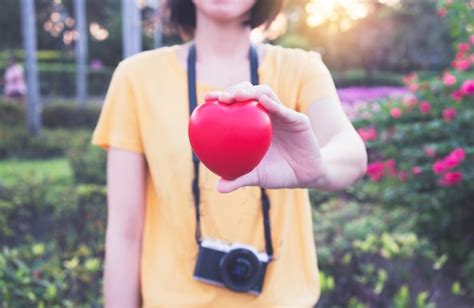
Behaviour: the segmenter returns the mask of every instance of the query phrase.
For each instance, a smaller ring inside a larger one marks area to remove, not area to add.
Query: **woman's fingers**
[[[306,115],[295,111],[272,99],[266,95],[264,95],[259,99],[259,103],[265,108],[272,119],[277,119],[283,123],[291,124],[298,123],[304,123],[309,122]]]
[[[255,100],[260,101],[264,96],[272,100],[275,104],[283,106],[277,96],[274,92],[269,86],[265,85],[260,85],[254,86],[248,82],[242,82],[228,88],[224,91],[218,91],[210,92],[205,95],[205,100],[213,100],[217,99],[220,102],[229,104],[238,101],[242,101]],[[268,106],[273,111],[281,110],[280,108]],[[265,106],[270,105],[270,101],[267,105],[265,102],[261,104]]]
[[[209,92],[204,95],[204,99],[205,101],[210,100],[217,100],[219,97],[223,92],[221,91],[213,91]]]
[[[234,95],[235,100],[239,101],[243,101],[253,99],[258,101],[263,95],[265,95],[279,103],[281,103],[280,102],[277,96],[274,92],[269,86],[265,85],[256,85],[258,86],[254,86],[246,88],[238,88]]]
[[[258,184],[258,180],[257,173],[254,171],[251,172],[231,181],[223,179],[222,178],[218,181],[217,186],[217,190],[221,193],[229,193],[238,189],[242,187],[249,186],[254,186]]]

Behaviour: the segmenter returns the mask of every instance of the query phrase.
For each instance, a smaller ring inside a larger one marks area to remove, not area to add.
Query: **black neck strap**
[[[197,105],[196,78],[196,48],[193,43],[189,48],[188,58],[187,59],[189,109],[190,115]],[[199,178],[199,160],[193,151],[192,157],[194,169],[194,178],[192,184],[192,190],[194,198],[195,208],[195,218],[196,222],[195,237],[198,244],[200,244],[202,236],[200,218],[200,201]],[[271,232],[269,212],[270,208],[270,202],[265,189],[261,188],[261,197],[263,217],[263,221],[266,251],[267,254],[271,260],[273,256],[273,248],[271,238]],[[259,84],[258,69],[258,58],[256,50],[252,45],[249,51],[249,56],[251,72],[251,82],[254,86]]]

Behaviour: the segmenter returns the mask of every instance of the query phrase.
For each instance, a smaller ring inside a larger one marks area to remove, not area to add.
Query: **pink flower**
[[[453,64],[452,64],[455,69],[459,71],[467,71],[470,67],[471,63],[470,59],[461,59],[454,61]]]
[[[457,160],[462,161],[465,159],[465,150],[461,148],[456,148],[451,152],[449,156],[452,156],[456,158]]]
[[[416,92],[418,90],[419,86],[417,83],[411,83],[408,87],[409,91],[414,92]]]
[[[462,181],[463,179],[463,174],[460,172],[448,172],[444,174],[440,182],[440,185],[445,186],[451,186],[456,184]]]
[[[401,182],[405,182],[408,181],[409,177],[409,176],[408,172],[404,171],[401,171],[399,175],[399,178]]]
[[[403,83],[406,85],[412,84],[418,80],[418,76],[416,72],[409,74],[404,76],[403,79]]]
[[[462,84],[461,88],[461,92],[465,95],[469,95],[474,94],[474,80],[467,80]]]
[[[418,166],[414,166],[412,169],[412,174],[416,175],[421,174],[423,170],[422,169],[422,168]]]
[[[434,148],[432,147],[427,146],[427,147],[424,148],[424,150],[425,154],[429,157],[434,157],[436,153]]]
[[[443,158],[443,163],[446,169],[453,169],[457,167],[460,163],[461,161],[455,157],[450,155],[451,156],[447,156],[444,160]]]
[[[359,128],[357,131],[363,140],[364,142],[376,140],[377,138],[377,130],[373,127],[366,127],[364,128]]]
[[[463,51],[458,51],[455,56],[455,60],[462,60],[466,57],[466,53]]]
[[[408,107],[412,107],[416,105],[417,103],[417,99],[416,97],[412,95],[409,95],[404,97],[403,104]]]
[[[473,46],[474,45],[474,34],[470,36],[470,42]]]
[[[443,172],[447,169],[447,167],[444,162],[445,161],[439,160],[432,165],[432,169],[434,173],[439,174]]]
[[[437,13],[439,17],[443,17],[447,15],[447,10],[443,8],[439,8],[437,11]]]
[[[433,166],[433,172],[437,173],[441,173],[446,170],[456,168],[465,158],[465,153],[464,149],[460,148],[456,148],[447,156],[443,159],[442,160],[438,160]]]
[[[448,72],[446,72],[443,77],[443,81],[444,85],[449,86],[454,85],[457,81],[456,77]]]
[[[384,166],[383,162],[379,161],[379,162],[370,163],[367,168],[367,174],[371,179],[373,181],[379,181],[383,178],[384,172]]]
[[[423,113],[429,113],[431,109],[431,104],[429,102],[425,101],[423,101],[420,105],[420,112]]]
[[[457,115],[457,113],[456,109],[449,107],[447,108],[445,108],[442,113],[443,120],[446,120],[444,121],[449,122],[455,119]]]
[[[455,90],[451,95],[452,99],[457,102],[461,101],[463,98],[463,94],[461,90],[459,89],[457,90]]]
[[[469,50],[470,46],[468,43],[460,43],[458,46],[458,50],[461,52],[465,52]]]
[[[392,108],[390,111],[391,116],[396,119],[401,117],[402,113],[400,109],[398,108]]]

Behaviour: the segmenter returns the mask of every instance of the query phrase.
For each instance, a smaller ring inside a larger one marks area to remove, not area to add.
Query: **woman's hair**
[[[189,37],[193,36],[196,25],[196,9],[192,0],[167,0],[166,4],[167,6],[169,22],[170,26],[181,34]],[[280,11],[285,0],[256,0],[255,5],[252,7],[250,17],[244,24],[250,26],[251,28],[255,28],[265,24],[268,25],[277,15]]]

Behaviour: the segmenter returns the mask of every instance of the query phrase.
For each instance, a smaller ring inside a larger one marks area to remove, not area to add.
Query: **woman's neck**
[[[208,60],[223,58],[232,61],[241,61],[247,58],[251,42],[250,41],[250,27],[242,25],[241,21],[236,21],[225,23],[210,19],[198,12],[196,17],[197,23],[194,38],[197,51],[197,60],[200,62],[208,62]]]

